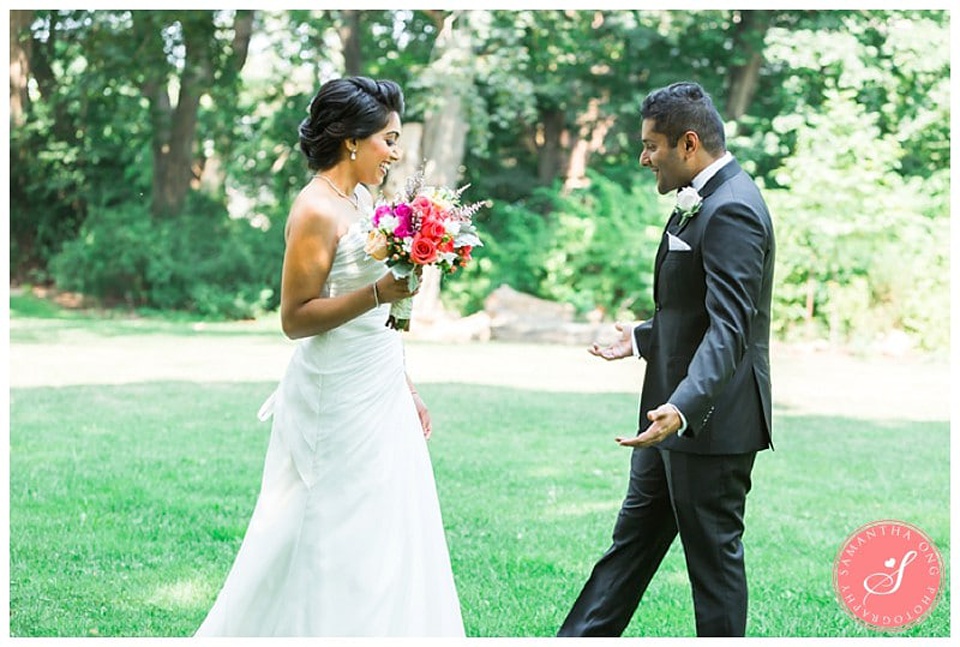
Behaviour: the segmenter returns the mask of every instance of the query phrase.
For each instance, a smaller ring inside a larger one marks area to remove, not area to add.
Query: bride
[[[294,201],[287,222],[280,309],[283,332],[299,342],[280,385],[261,410],[261,417],[274,416],[259,497],[240,549],[217,600],[197,632],[198,636],[464,636],[464,632],[426,441],[431,432],[430,414],[405,373],[401,334],[385,326],[390,302],[411,296],[406,279],[397,280],[378,262],[365,255],[360,221],[372,211],[372,199],[362,184],[380,185],[399,152],[403,95],[396,83],[352,77],[329,81],[319,89],[299,130],[301,148],[314,175]]]

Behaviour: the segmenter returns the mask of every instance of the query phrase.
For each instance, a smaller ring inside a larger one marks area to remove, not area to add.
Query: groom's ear
[[[683,133],[678,142],[678,149],[681,155],[684,160],[690,160],[697,156],[702,149],[702,143],[697,132],[690,130]]]

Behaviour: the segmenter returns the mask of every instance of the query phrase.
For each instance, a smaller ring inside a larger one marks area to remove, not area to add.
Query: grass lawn
[[[270,323],[205,325],[157,320],[97,319],[45,311],[25,298],[13,297],[10,336],[10,635],[15,636],[189,636],[203,619],[236,553],[255,500],[269,427],[256,421],[255,411],[280,376],[291,348]],[[629,455],[612,438],[634,426],[640,365],[629,361],[608,364],[568,347],[495,344],[441,345],[410,340],[407,363],[434,417],[435,433],[430,445],[464,618],[469,636],[553,636],[594,562],[606,548],[626,482]],[[774,358],[776,451],[759,455],[748,502],[745,540],[751,595],[748,636],[876,636],[843,613],[832,590],[833,561],[843,540],[862,523],[897,518],[923,528],[950,563],[948,365],[938,361],[861,359],[831,355],[812,357],[784,352]],[[675,545],[655,578],[626,636],[694,636],[692,604],[681,549]],[[949,588],[930,617],[902,636],[950,636]]]

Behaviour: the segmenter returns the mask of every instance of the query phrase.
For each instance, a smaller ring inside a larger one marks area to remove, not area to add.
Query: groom
[[[693,596],[698,636],[744,636],[747,612],[747,587],[742,543],[744,509],[756,452],[771,447],[771,394],[769,360],[770,317],[775,245],[770,215],[755,183],[726,150],[722,121],[708,94],[697,84],[683,82],[657,90],[646,97],[641,108],[642,165],[654,173],[660,195],[678,190],[678,205],[667,224],[654,264],[654,317],[635,326],[616,325],[623,335],[609,347],[592,346],[590,352],[609,361],[635,355],[646,359],[638,436],[617,439],[619,445],[633,449],[628,490],[614,529],[612,545],[599,560],[559,632],[560,636],[621,636],[675,536],[680,535]]]

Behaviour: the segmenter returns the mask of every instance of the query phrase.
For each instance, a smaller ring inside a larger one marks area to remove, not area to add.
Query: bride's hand
[[[392,272],[388,272],[376,281],[376,285],[379,301],[381,303],[391,303],[409,297],[414,296],[419,290],[409,290],[408,278],[396,278]]]
[[[429,439],[432,433],[432,425],[429,412],[426,406],[416,391],[412,391],[412,394],[416,408],[421,424],[425,438]]]

